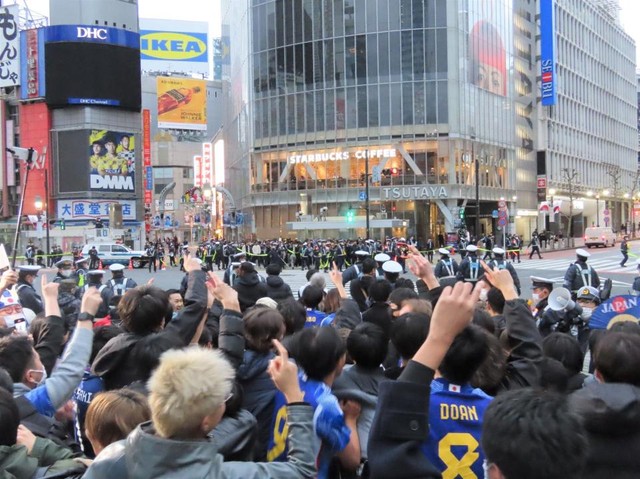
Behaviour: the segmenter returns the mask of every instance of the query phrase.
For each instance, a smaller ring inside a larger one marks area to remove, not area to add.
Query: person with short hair
[[[91,443],[96,456],[108,446],[117,441],[123,440],[140,424],[150,420],[151,415],[147,399],[141,394],[128,388],[99,393],[91,402],[87,410],[84,426],[86,436]]]
[[[307,328],[298,334],[291,346],[290,352],[301,370],[298,377],[300,388],[304,394],[304,398],[314,409],[313,427],[315,434],[305,447],[312,451],[318,466],[318,479],[328,479],[330,463],[336,456],[343,469],[354,472],[360,464],[360,447],[357,431],[357,422],[360,412],[360,405],[357,401],[345,400],[341,406],[331,391],[332,386],[344,367],[346,356],[345,345],[335,328],[323,328]],[[267,456],[268,461],[283,461],[292,445],[285,434],[287,412],[284,395],[278,392],[275,399],[272,429]]]
[[[305,287],[301,298],[301,302],[306,309],[306,318],[305,328],[309,328],[320,325],[322,321],[326,316],[326,314],[318,309],[318,308],[324,297],[324,292],[319,286],[310,285]]]
[[[267,275],[266,281],[267,295],[278,302],[284,301],[289,298],[293,298],[293,294],[289,285],[284,282],[280,275],[282,271],[282,265],[275,263],[271,263],[267,266],[265,271]]]
[[[41,267],[36,265],[17,266],[18,272],[18,281],[15,287],[16,293],[23,308],[27,308],[33,311],[36,315],[41,313],[44,310],[42,298],[37,292],[33,285],[33,283],[38,276],[38,273]]]
[[[261,281],[253,263],[249,262],[243,262],[238,269],[238,275],[232,287],[238,292],[238,298],[240,303],[241,311],[242,312],[255,305],[257,300],[268,295],[267,285]]]
[[[369,322],[377,325],[382,328],[388,339],[390,332],[391,325],[393,318],[392,311],[388,301],[389,296],[393,290],[393,285],[386,279],[384,280],[374,281],[369,288],[369,296],[370,306],[362,315],[363,322]]]
[[[482,436],[482,447],[486,456],[488,478],[493,479],[583,479],[588,470],[585,466],[588,448],[586,432],[579,417],[570,407],[567,397],[556,393],[526,388],[504,393],[495,398],[485,412]]]
[[[277,342],[280,355],[270,366],[270,374],[284,396],[287,428],[285,435],[290,445],[286,462],[259,463],[251,462],[225,462],[218,449],[217,443],[206,436],[220,423],[225,409],[225,402],[231,392],[234,375],[233,368],[220,352],[197,347],[170,351],[163,355],[160,364],[149,381],[151,421],[140,425],[124,440],[112,444],[93,462],[83,479],[102,479],[139,477],[230,478],[256,479],[270,477],[287,479],[315,477],[314,453],[308,446],[313,440],[312,409],[304,400],[304,396],[296,380],[297,368],[294,363],[289,362],[286,350]]]

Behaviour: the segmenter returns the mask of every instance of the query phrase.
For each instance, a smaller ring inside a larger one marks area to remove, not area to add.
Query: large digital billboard
[[[84,192],[89,191],[111,193],[135,193],[135,172],[136,168],[135,137],[132,133],[103,130],[85,130],[57,131],[53,133],[54,146],[58,160],[57,165],[58,191],[62,193]]]
[[[207,130],[206,105],[206,82],[202,80],[173,77],[157,77],[157,112],[159,128],[174,129]]]
[[[111,106],[136,111],[140,110],[141,98],[139,35],[133,32],[109,27],[57,25],[46,28],[44,49],[46,58],[45,67],[46,101],[48,105],[55,107],[68,105]]]

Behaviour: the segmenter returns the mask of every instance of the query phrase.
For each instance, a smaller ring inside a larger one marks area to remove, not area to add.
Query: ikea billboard
[[[155,71],[177,73],[194,73],[209,76],[209,61],[208,24],[203,22],[172,21],[164,20],[148,20],[140,19],[140,45],[141,67],[143,71]]]

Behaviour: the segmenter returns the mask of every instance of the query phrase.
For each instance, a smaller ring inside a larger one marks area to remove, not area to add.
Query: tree
[[[613,190],[612,193],[613,201],[610,202],[611,213],[612,223],[612,227],[614,231],[618,231],[617,204],[617,198],[619,198],[620,188],[620,182],[622,174],[620,166],[610,163],[605,163],[606,170],[607,174],[610,178],[611,185]]]
[[[578,176],[578,172],[573,168],[563,168],[562,171],[563,181],[567,184],[567,188],[569,199],[569,215],[567,223],[567,231],[566,236],[568,240],[568,244],[571,248],[574,246],[573,231],[573,209],[575,189],[575,184],[577,180]]]

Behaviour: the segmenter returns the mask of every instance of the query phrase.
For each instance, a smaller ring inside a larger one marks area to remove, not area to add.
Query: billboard
[[[117,203],[122,205],[122,215],[124,220],[136,220],[136,202],[133,200],[103,200],[83,199],[73,200],[59,200],[57,203],[57,218],[68,220],[87,220],[96,219],[102,217],[109,217],[109,205]]]
[[[208,24],[204,22],[195,22],[185,21],[140,19],[140,39],[141,67],[143,71],[166,72],[189,74],[197,74],[209,77],[209,61]]]
[[[56,25],[45,28],[44,54],[46,58],[45,73],[46,101],[48,105],[55,107],[68,105],[111,106],[136,111],[140,111],[141,97],[139,34],[132,32],[110,27],[75,25]]]
[[[10,87],[20,85],[20,39],[18,22],[19,18],[19,5],[15,4],[10,6],[0,7],[0,87]]]
[[[44,74],[45,70],[44,45],[44,29],[32,29],[21,32],[21,44],[22,58],[21,67],[22,87],[20,93],[23,100],[39,98],[45,96],[45,87]]]
[[[131,133],[116,132],[105,130],[92,130],[89,136],[87,146],[88,159],[90,170],[90,191],[135,191],[135,136]]]
[[[555,105],[557,101],[556,80],[556,48],[555,25],[554,0],[541,0],[540,5],[540,41],[541,45],[540,49],[541,53],[541,100],[543,106],[550,106]]]
[[[181,129],[206,131],[207,127],[206,110],[206,81],[188,78],[168,77],[157,77],[157,101],[158,127],[168,129]]]

